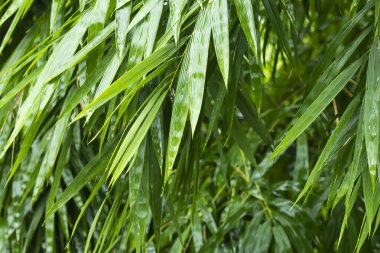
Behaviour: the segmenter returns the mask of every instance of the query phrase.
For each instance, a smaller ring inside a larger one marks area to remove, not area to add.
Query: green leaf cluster
[[[379,149],[380,127],[380,47],[379,28],[380,2],[364,0],[346,1],[251,0],[0,0],[0,252],[284,252],[380,252],[378,228],[380,221],[380,169]]]

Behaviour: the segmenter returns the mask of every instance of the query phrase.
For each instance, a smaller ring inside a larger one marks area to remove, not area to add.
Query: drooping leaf
[[[364,103],[364,129],[368,163],[373,188],[374,190],[377,171],[378,161],[379,138],[380,124],[379,103],[380,81],[380,73],[377,71],[380,67],[380,42],[378,36],[374,42],[372,46],[370,51],[367,71],[367,82]]]
[[[179,41],[179,35],[180,31],[181,23],[182,12],[185,6],[186,2],[185,0],[169,0],[170,9],[171,27],[172,25],[171,29],[173,30],[174,38],[177,44]]]
[[[119,59],[121,60],[124,50],[127,34],[127,29],[129,22],[132,6],[132,4],[130,0],[117,0],[116,5],[116,10],[115,14],[116,26],[115,32],[116,38],[116,46]]]
[[[309,107],[302,115],[297,121],[287,132],[283,139],[273,152],[272,157],[276,156],[287,148],[299,135],[303,133],[306,128],[310,125],[327,106],[333,99],[344,87],[358,69],[363,61],[363,57],[353,63],[338,75],[321,93],[318,97]]]
[[[227,0],[216,0],[212,2],[211,12],[212,18],[212,34],[214,42],[215,50],[218,62],[226,87],[228,89],[229,69],[229,27],[228,29],[229,24],[228,15],[229,17],[228,9]]]
[[[249,0],[234,0],[236,10],[243,30],[246,37],[249,45],[252,51],[256,57],[257,59],[257,51],[259,46],[257,43],[256,34],[257,34],[254,20],[252,2]]]
[[[211,20],[210,8],[208,6],[202,10],[195,27],[192,37],[191,42],[188,53],[190,58],[188,68],[188,76],[189,80],[187,85],[191,86],[189,88],[189,111],[190,121],[193,135],[197,124],[202,104],[204,91],[204,87],[206,75],[206,71],[211,28],[209,24]]]

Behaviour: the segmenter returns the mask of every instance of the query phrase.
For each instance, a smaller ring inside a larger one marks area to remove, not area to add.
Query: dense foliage
[[[379,28],[380,1],[279,0],[0,0],[0,252],[307,252],[380,252],[380,240],[377,229],[380,222],[379,137],[380,53]]]

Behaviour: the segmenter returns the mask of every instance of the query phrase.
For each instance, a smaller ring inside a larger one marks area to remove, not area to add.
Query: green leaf
[[[107,198],[106,197],[103,201],[96,214],[89,230],[89,233],[88,233],[86,242],[84,252],[88,252],[90,244],[91,238],[94,232],[98,221],[101,213],[103,209],[103,207],[106,202]]]
[[[8,247],[7,232],[7,223],[5,218],[1,218],[0,223],[0,250],[5,252]]]
[[[300,135],[300,136],[297,140],[297,149],[295,165],[294,172],[294,176],[293,176],[296,181],[307,180],[307,175],[309,167],[309,163],[308,144],[307,135],[304,133]]]
[[[134,165],[130,168],[128,176],[129,178],[129,193],[130,205],[134,207],[139,192],[144,165],[144,160],[146,151],[146,138],[144,138],[144,139],[140,145],[140,146],[135,158]]]
[[[287,235],[282,227],[278,225],[274,225],[272,228],[272,232],[274,237],[275,243],[276,241],[275,248],[275,252],[281,253],[284,252],[291,252],[291,245],[289,239]]]
[[[112,185],[120,175],[132,157],[137,151],[148,130],[156,116],[159,109],[165,98],[167,91],[164,86],[157,91],[136,120],[131,127],[121,145],[111,165],[109,170],[109,174],[113,173],[111,180]]]
[[[260,64],[259,63],[251,53],[250,52],[249,57],[250,73],[251,83],[254,89],[254,101],[257,108],[258,114],[260,114],[262,101],[263,91],[263,86],[262,81],[263,75]]]
[[[0,100],[0,108],[2,107],[13,98],[23,89],[29,84],[37,78],[37,76],[41,73],[43,66],[40,67],[35,69],[24,78],[15,86],[3,96],[2,97]]]
[[[363,62],[363,57],[353,63],[340,73],[320,94],[314,101],[306,110],[296,122],[287,132],[283,139],[273,152],[272,157],[273,158],[283,151],[296,139],[297,139],[318,116],[344,87],[351,78],[356,72]]]
[[[166,184],[172,171],[174,164],[184,131],[189,110],[190,87],[189,82],[190,78],[189,74],[190,58],[190,54],[188,50],[187,50],[182,63],[181,68],[178,79],[177,87],[175,92],[175,96],[170,124],[170,128],[169,132],[165,166],[164,184]]]
[[[271,146],[273,141],[268,131],[265,127],[261,120],[259,118],[257,112],[257,110],[254,104],[246,95],[239,92],[238,94],[238,98],[236,102],[239,109],[244,116],[246,120],[250,123],[251,127],[255,130],[265,143]]]
[[[277,6],[275,6],[275,2],[270,0],[263,0],[264,7],[268,14],[268,18],[269,18],[278,38],[279,43],[285,52],[288,57],[292,60],[292,55],[289,43],[285,30],[283,26],[283,23],[280,17]]]
[[[67,97],[67,101],[68,101],[63,107],[61,115],[63,116],[69,113],[80,103],[82,99],[84,99],[94,85],[96,83],[102,78],[104,74],[112,60],[114,55],[114,51],[111,50],[99,63],[96,67],[91,73],[86,80],[79,88],[80,89],[72,89],[69,93]]]
[[[116,9],[115,13],[116,27],[115,33],[116,37],[116,45],[118,56],[121,61],[122,57],[124,50],[127,34],[127,28],[129,23],[132,6],[132,4],[130,0],[117,0],[116,3]]]
[[[113,140],[106,144],[106,145],[99,156],[95,156],[80,172],[63,192],[56,201],[47,212],[46,217],[48,217],[53,214],[62,206],[66,203],[72,198],[77,195],[80,190],[91,180],[102,172],[104,172],[104,168],[105,168],[111,156],[112,151],[118,139],[117,135]]]
[[[225,102],[226,124],[226,135],[227,140],[231,132],[233,123],[235,117],[236,109],[236,97],[237,91],[242,69],[242,64],[244,53],[247,49],[247,45],[242,32],[240,28],[236,33],[236,44],[233,53],[230,81],[227,94]]]
[[[142,173],[141,181],[138,193],[138,196],[136,200],[136,206],[134,214],[136,217],[134,224],[135,225],[134,230],[135,237],[136,241],[136,246],[137,252],[140,252],[140,247],[144,253],[145,251],[145,236],[148,223],[148,218],[150,210],[149,205],[149,201],[150,197],[149,190],[150,171],[148,166],[144,166]]]
[[[294,226],[289,218],[281,213],[277,212],[276,211],[275,219],[284,230],[288,237],[292,245],[296,250],[297,248],[297,252],[312,252],[311,242],[306,238],[304,233],[301,231],[295,226]]]
[[[226,88],[228,88],[229,66],[229,23],[228,17],[229,15],[228,11],[227,0],[213,0],[211,9],[212,23],[212,32],[214,43],[216,55],[218,62],[224,81]]]
[[[72,229],[70,240],[69,242],[71,241],[78,226],[81,219],[88,207],[91,203],[95,197],[101,187],[105,184],[106,180],[106,174],[103,174],[99,181],[97,182],[95,186],[92,190],[90,196],[88,197],[79,214]],[[88,237],[88,238],[90,237],[91,239],[90,231]],[[59,211],[61,209],[58,209],[58,213]],[[106,200],[105,198],[104,202]]]
[[[50,32],[53,32],[56,25],[57,20],[59,13],[59,12],[62,7],[61,2],[62,4],[62,0],[53,0],[52,3],[50,19]]]
[[[28,228],[25,240],[23,247],[23,250],[22,250],[24,253],[27,252],[28,247],[33,237],[36,233],[36,230],[37,228],[40,224],[41,219],[44,212],[44,203],[42,202],[38,204],[34,212],[32,219]]]
[[[85,5],[87,1],[88,0],[79,0],[80,12],[83,12]]]
[[[294,12],[294,6],[292,2],[293,1],[287,0],[281,0],[280,3],[280,4],[282,8],[285,12],[287,17],[291,23],[292,27],[293,28],[295,32],[297,32],[296,21],[295,15]]]
[[[67,125],[69,119],[68,115],[59,121],[54,129],[51,134],[50,142],[47,148],[47,151],[41,165],[34,189],[32,199],[32,201],[35,200],[40,193],[43,187],[43,185],[46,179],[50,178],[51,173],[60,149],[61,144],[63,140],[64,135],[66,131]]]
[[[148,153],[147,157],[149,166],[149,194],[151,197],[149,198],[150,204],[150,208],[152,212],[153,225],[155,237],[157,252],[160,247],[161,226],[162,218],[162,202],[161,195],[163,183],[163,180],[159,164],[158,164],[154,149],[152,145],[148,145],[147,152]],[[148,144],[152,144],[150,141]]]
[[[45,248],[45,252],[50,253],[55,252],[55,242],[54,237],[55,233],[54,228],[55,216],[51,216],[46,220],[45,225],[45,244],[46,242]]]
[[[352,125],[356,123],[358,115],[353,114],[357,111],[361,96],[357,95],[351,102],[348,107],[345,111],[338,125],[333,132],[329,138],[325,146],[309,176],[307,181],[302,191],[298,197],[296,201],[297,203],[301,199],[304,194],[310,189],[315,182],[316,179],[320,173],[328,159],[337,149],[341,148],[342,145],[346,144],[347,138],[348,137],[344,138],[344,135],[353,128]]]
[[[190,121],[192,129],[192,133],[194,133],[198,120],[202,105],[204,90],[204,85],[205,83],[208,54],[209,45],[211,29],[210,22],[210,10],[208,7],[203,9],[199,15],[190,43],[188,54],[189,54],[188,77],[189,79],[187,85],[189,85],[189,105]]]
[[[249,45],[252,51],[256,57],[257,59],[257,51],[259,48],[259,46],[256,39],[256,33],[257,35],[255,24],[255,19],[254,21],[252,2],[249,0],[234,0],[236,11],[238,15],[242,28],[247,39]]]
[[[86,31],[88,27],[91,14],[91,12],[87,12],[80,20],[64,37],[56,47],[38,78],[36,83],[30,91],[28,96],[22,105],[18,112],[18,117],[16,121],[14,129],[5,146],[3,153],[7,150],[12,143],[24,124],[26,120],[36,108],[39,104],[39,99],[41,99],[41,92],[49,81],[61,72],[61,66],[70,63],[70,58],[75,52],[83,35]]]
[[[159,165],[160,170],[161,172],[163,168],[164,158],[164,131],[162,115],[162,110],[159,110],[155,119],[152,124],[151,129],[150,127],[150,132],[153,144],[154,149],[157,156],[157,158]]]
[[[248,140],[246,140],[246,138],[245,133],[244,133],[240,124],[236,118],[233,124],[233,125],[233,127],[232,136],[236,142],[250,161],[251,161],[254,166],[257,167],[257,162],[252,151],[252,149]]]
[[[173,31],[175,43],[176,42],[178,45],[179,41],[179,35],[180,31],[181,23],[182,12],[185,6],[186,2],[185,0],[169,0],[170,9],[170,13],[171,25]]]
[[[254,247],[252,252],[259,252],[257,253],[264,252],[268,252],[269,247],[272,239],[271,222],[270,221],[266,221],[266,222],[260,225],[259,226],[253,242]]]
[[[97,97],[85,108],[78,114],[74,120],[75,121],[86,115],[88,113],[95,110],[121,92],[130,87],[130,85],[138,81],[145,75],[160,64],[167,60],[175,53],[176,49],[173,43],[159,49],[147,58],[127,72],[118,79],[106,89]]]
[[[338,244],[339,245],[342,239],[345,227],[347,226],[347,222],[351,211],[357,198],[359,189],[361,185],[361,181],[358,181],[352,191],[352,196],[346,195],[345,208],[345,212],[341,228],[340,233]]]
[[[18,0],[16,1],[12,1],[11,5],[7,8],[6,12],[4,13],[0,19],[0,27],[15,13],[16,13],[18,9],[22,9],[26,2],[26,0]]]
[[[129,31],[133,28],[145,18],[152,10],[158,3],[161,0],[146,0],[144,4],[140,9],[138,13],[133,18],[128,26],[127,31]]]
[[[373,188],[374,190],[377,171],[378,161],[379,137],[380,120],[379,111],[379,103],[380,81],[380,74],[378,70],[380,67],[380,44],[379,39],[377,36],[372,46],[370,51],[367,71],[367,82],[364,103],[364,129],[368,163]]]
[[[144,58],[148,57],[152,52],[155,44],[156,42],[157,33],[159,28],[162,12],[163,11],[164,1],[160,0],[156,5],[151,11],[149,15],[148,29],[147,32],[147,40],[145,48],[146,48]]]
[[[13,33],[23,14],[29,9],[30,5],[31,4],[26,1],[28,0],[21,0],[17,1],[14,1],[5,14],[0,20],[0,26],[14,13],[12,12],[16,12],[16,14],[4,37],[0,46],[0,55],[1,55],[6,45],[11,38],[12,34]]]
[[[346,198],[345,205],[346,209],[348,209],[348,202],[351,197],[355,182],[361,171],[363,166],[359,165],[359,163],[364,164],[363,154],[362,153],[363,147],[364,133],[363,129],[364,111],[364,107],[365,106],[361,105],[360,113],[355,142],[355,146],[354,151],[352,162],[344,178],[341,186],[338,192],[335,200],[333,206],[335,206],[342,197],[346,194]],[[346,217],[346,212],[345,215]]]
[[[215,87],[211,93],[211,97],[215,98],[215,102],[213,107],[212,108],[209,125],[207,131],[206,137],[204,141],[203,151],[205,149],[208,142],[212,132],[215,127],[216,124],[219,116],[220,111],[221,112],[224,100],[225,97],[227,92],[226,89],[224,89],[220,88],[219,82],[217,82],[218,87]],[[216,94],[216,88],[219,87]]]
[[[372,224],[374,217],[376,210],[377,212],[377,206],[376,208],[374,204],[374,200],[375,196],[373,187],[371,181],[371,176],[368,170],[363,170],[363,174],[362,178],[363,182],[362,181],[363,188],[363,192],[365,207],[366,211],[365,220],[366,221],[364,225],[366,227],[367,235],[370,235],[371,231]],[[366,236],[365,233],[364,236]]]

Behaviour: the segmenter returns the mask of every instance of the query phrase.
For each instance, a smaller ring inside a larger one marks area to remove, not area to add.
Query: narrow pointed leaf
[[[234,0],[236,11],[238,15],[240,22],[241,25],[250,47],[255,56],[257,57],[258,43],[257,45],[256,34],[255,19],[254,21],[252,2],[249,0]]]
[[[344,87],[355,73],[363,62],[363,57],[353,63],[339,74],[321,93],[317,98],[307,109],[301,116],[297,121],[287,132],[285,136],[278,146],[277,146],[272,155],[272,158],[276,156],[283,151],[297,138],[303,133],[306,129],[319,115],[328,105],[334,98]]]
[[[229,14],[228,11],[227,0],[213,0],[211,9],[212,15],[212,32],[214,43],[216,55],[218,62],[226,87],[228,87],[229,67],[229,22],[228,18]]]
[[[206,8],[202,10],[193,33],[189,51],[190,58],[189,67],[189,74],[190,82],[187,84],[190,85],[189,100],[190,121],[192,129],[192,133],[194,133],[198,120],[202,105],[204,91],[204,87],[206,75],[207,62],[211,28],[210,23],[210,8]]]
[[[377,37],[371,48],[369,56],[368,66],[367,71],[367,82],[365,95],[364,110],[364,127],[365,139],[367,154],[368,164],[371,177],[372,186],[374,187],[376,178],[378,162],[379,137],[380,121],[379,106],[380,78],[380,74],[378,70],[380,69],[380,42],[378,37]]]

